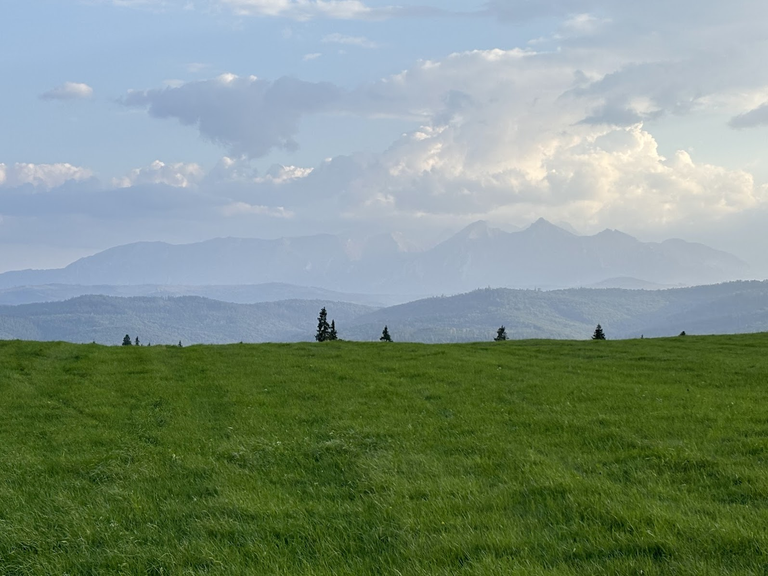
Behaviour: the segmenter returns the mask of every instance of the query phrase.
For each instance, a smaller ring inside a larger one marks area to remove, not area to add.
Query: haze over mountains
[[[238,304],[250,304],[291,300],[313,300],[329,302],[345,302],[380,308],[420,299],[423,295],[364,294],[356,293],[344,293],[320,288],[306,287],[282,283],[267,283],[255,285],[166,285],[148,284],[128,285],[97,285],[53,284],[29,286],[22,286],[0,289],[0,305],[15,305],[62,301],[86,295],[99,295],[119,297],[140,297],[171,298],[189,296],[197,296],[209,299]]]
[[[0,274],[0,337],[118,344],[126,333],[152,343],[214,343],[312,340],[319,308],[327,305],[330,317],[337,320],[342,339],[377,340],[385,323],[397,341],[444,342],[488,340],[503,323],[511,338],[588,338],[597,323],[602,323],[611,338],[704,333],[720,333],[768,330],[768,282],[740,282],[675,289],[664,287],[712,284],[748,277],[750,267],[733,255],[702,245],[674,239],[650,244],[613,229],[585,237],[541,219],[523,231],[505,232],[478,221],[426,251],[408,251],[396,235],[379,235],[360,242],[338,236],[323,235],[271,240],[223,238],[183,246],[152,242],[119,246],[77,261],[62,269],[17,271]]]
[[[321,235],[273,240],[223,238],[179,246],[157,242],[123,245],[81,259],[62,269],[17,271],[0,274],[0,289],[48,285],[47,294],[55,291],[49,285],[80,285],[83,293],[115,293],[109,286],[200,286],[249,285],[279,283],[350,293],[412,295],[461,293],[484,286],[518,288],[561,288],[596,285],[652,287],[709,284],[748,277],[749,265],[732,255],[700,244],[676,240],[653,243],[642,242],[617,230],[607,230],[592,236],[580,236],[541,219],[520,232],[505,232],[478,221],[431,249],[421,252],[405,252],[393,235],[376,236],[357,246],[341,236]],[[186,291],[180,287],[175,293],[199,293]],[[31,301],[28,295],[19,297],[21,301]],[[69,295],[79,295],[76,289]]]

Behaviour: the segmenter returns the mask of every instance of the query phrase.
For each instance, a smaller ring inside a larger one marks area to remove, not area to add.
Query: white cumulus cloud
[[[313,168],[305,168],[293,166],[273,165],[264,177],[256,177],[253,182],[260,183],[268,182],[276,184],[281,184],[295,180],[308,177],[313,172]]]
[[[84,181],[94,176],[91,170],[66,163],[48,164],[16,163],[9,165],[0,162],[0,187],[13,188],[26,185],[47,189],[55,188],[69,181]]]
[[[167,164],[161,161],[157,160],[146,167],[131,170],[127,175],[112,180],[112,185],[117,188],[125,188],[137,185],[148,184],[163,184],[174,187],[186,188],[199,182],[204,176],[204,170],[196,163],[173,163]]]
[[[594,61],[589,54],[497,49],[460,52],[436,61],[422,61],[403,72],[350,91],[293,80],[283,88],[280,83],[233,76],[128,97],[129,103],[149,105],[150,114],[176,117],[187,123],[197,123],[202,134],[236,152],[235,157],[255,157],[277,146],[291,149],[298,117],[317,112],[405,118],[418,121],[422,126],[404,135],[382,154],[363,157],[339,158],[310,170],[282,166],[258,177],[241,161],[231,160],[215,169],[218,181],[248,183],[230,189],[234,201],[256,206],[282,205],[299,218],[342,218],[355,221],[432,221],[437,225],[465,223],[482,217],[523,225],[538,217],[576,222],[586,229],[613,227],[657,229],[691,220],[710,221],[763,205],[766,189],[756,185],[750,174],[699,162],[683,151],[666,159],[659,151],[655,138],[642,124],[643,117],[652,117],[668,100],[632,87],[636,77],[631,73],[617,81],[615,62]],[[633,95],[622,108],[611,109],[608,97],[619,85]],[[680,88],[675,74],[669,72],[667,85],[656,87],[663,96]],[[233,179],[235,172],[247,175],[245,179]],[[207,185],[213,185],[213,173],[206,178]]]
[[[87,99],[92,97],[93,93],[93,88],[87,84],[83,83],[69,82],[69,81],[42,94],[40,97],[45,100],[68,100]]]

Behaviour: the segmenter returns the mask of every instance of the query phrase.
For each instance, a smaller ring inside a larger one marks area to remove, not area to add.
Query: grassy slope
[[[347,343],[169,348],[106,348],[94,345],[0,342],[0,573],[5,574],[553,574],[764,574],[768,568],[768,385],[768,335],[595,342],[534,341],[440,346]]]

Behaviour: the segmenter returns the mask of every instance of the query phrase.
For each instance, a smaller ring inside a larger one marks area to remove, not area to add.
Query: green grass
[[[0,574],[288,574],[292,575],[437,574],[766,574],[768,568],[768,334],[597,342],[532,341],[439,346],[349,343],[128,348],[32,342],[0,342]]]

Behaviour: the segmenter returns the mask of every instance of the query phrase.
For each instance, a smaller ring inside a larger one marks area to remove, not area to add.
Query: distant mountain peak
[[[540,217],[522,232],[527,233],[543,234],[541,233],[549,234],[556,233],[556,234],[572,236],[575,234],[558,226],[541,217]]]
[[[496,233],[501,232],[497,229],[491,228],[488,222],[484,220],[479,220],[467,226],[453,237],[457,238],[475,240],[477,239],[490,237]]]
[[[626,233],[619,230],[606,228],[597,234],[596,233],[596,237],[605,238],[626,239],[630,239],[634,241],[639,242],[636,238]]]

